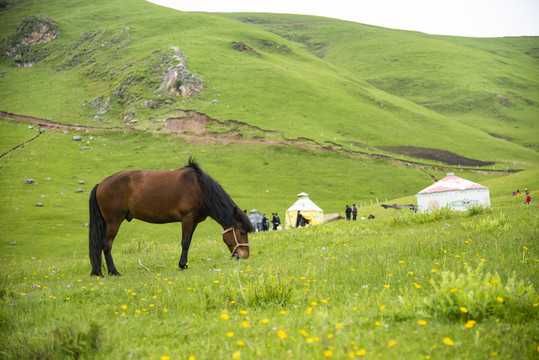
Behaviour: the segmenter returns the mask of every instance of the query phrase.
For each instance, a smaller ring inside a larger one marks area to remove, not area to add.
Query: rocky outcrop
[[[13,34],[5,39],[5,53],[10,57],[15,60],[15,65],[22,67],[30,67],[42,59],[47,56],[47,47],[39,47],[35,45],[47,43],[57,38],[60,33],[60,26],[51,18],[44,15],[28,16],[23,19]]]
[[[202,91],[204,88],[201,81],[196,74],[192,74],[188,69],[187,61],[182,51],[177,47],[172,47],[174,54],[171,55],[170,60],[170,64],[163,76],[163,81],[159,89],[160,90],[176,95],[180,95],[185,98]]]

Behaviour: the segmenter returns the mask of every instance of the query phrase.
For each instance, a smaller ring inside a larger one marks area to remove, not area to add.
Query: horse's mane
[[[248,232],[253,232],[254,229],[248,217],[235,203],[224,189],[211,177],[203,171],[193,157],[191,155],[186,166],[194,170],[202,190],[202,194],[204,202],[204,206],[212,218],[225,228],[233,227],[236,222],[234,215],[234,210],[235,208],[243,227]]]

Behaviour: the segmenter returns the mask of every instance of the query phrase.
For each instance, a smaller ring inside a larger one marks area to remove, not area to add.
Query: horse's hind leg
[[[111,253],[113,243],[116,236],[120,227],[121,222],[117,224],[115,223],[111,224],[110,222],[107,226],[106,240],[106,245],[103,250],[105,257],[106,262],[109,275],[113,275],[122,276],[117,270],[114,263]]]

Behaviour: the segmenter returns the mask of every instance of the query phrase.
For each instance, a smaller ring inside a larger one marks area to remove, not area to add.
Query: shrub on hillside
[[[539,296],[532,285],[525,286],[522,280],[518,281],[512,276],[504,285],[498,273],[491,274],[490,272],[485,273],[481,265],[474,270],[468,269],[466,274],[457,274],[453,272],[443,273],[441,281],[431,281],[432,289],[428,297],[424,298],[421,311],[427,315],[455,320],[461,319],[466,320],[480,320],[492,316],[518,321],[532,317],[537,317],[538,312],[534,308],[539,301]]]
[[[466,212],[454,211],[449,206],[432,211],[419,213],[411,212],[407,212],[399,213],[395,216],[385,221],[387,225],[404,225],[423,224],[459,217],[471,217],[490,212],[489,209],[482,206],[471,206]]]

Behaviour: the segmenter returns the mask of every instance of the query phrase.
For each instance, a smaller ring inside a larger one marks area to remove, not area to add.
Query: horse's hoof
[[[183,270],[187,270],[189,269],[188,265],[184,265],[186,266],[181,267],[183,266],[179,266],[178,269],[178,270],[183,271]]]
[[[100,272],[96,272],[92,271],[90,275],[91,276],[104,277],[102,273]]]

